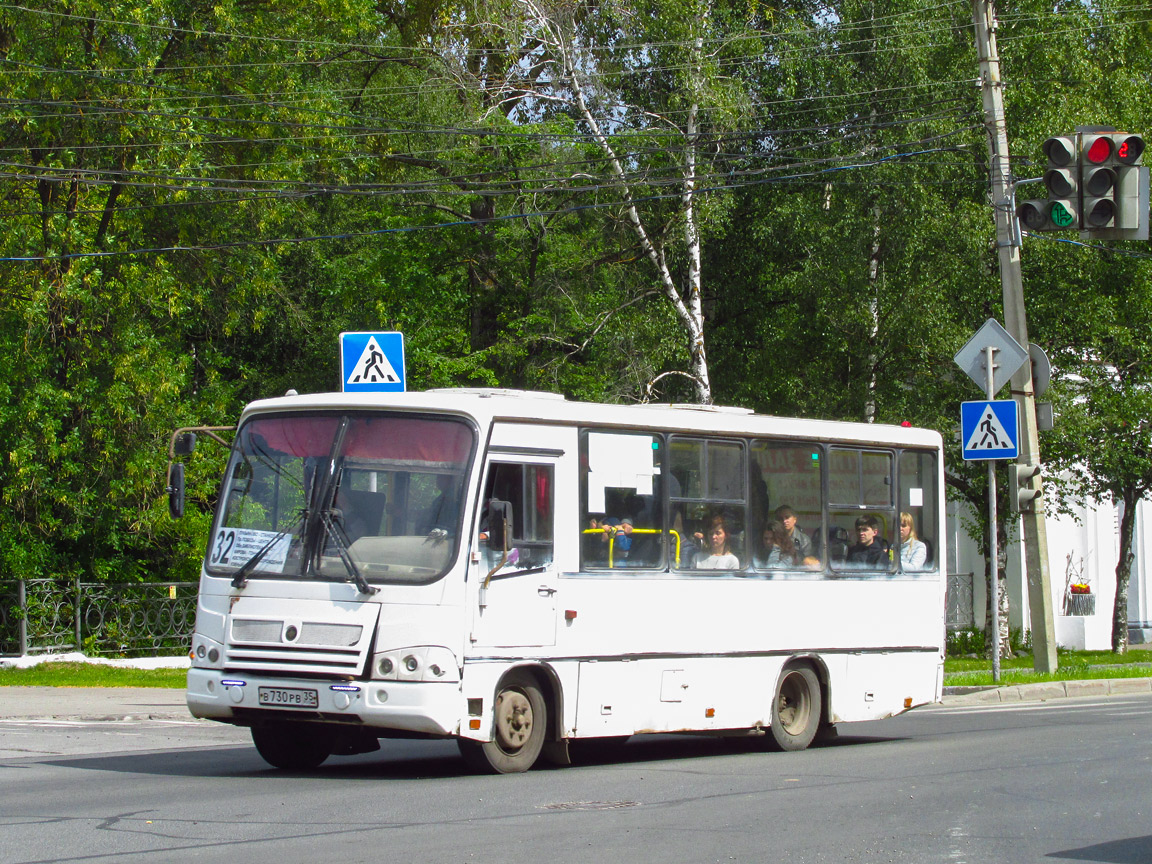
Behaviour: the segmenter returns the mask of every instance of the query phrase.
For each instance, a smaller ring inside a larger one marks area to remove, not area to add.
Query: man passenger
[[[855,528],[858,542],[848,550],[847,563],[852,566],[874,569],[886,569],[891,559],[888,542],[880,536],[880,524],[876,517],[869,513],[855,520]]]

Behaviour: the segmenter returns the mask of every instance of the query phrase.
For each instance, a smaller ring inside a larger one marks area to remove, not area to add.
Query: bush
[[[982,654],[984,650],[984,636],[982,630],[974,628],[954,630],[948,631],[946,639],[946,657],[960,657],[973,654],[978,655]]]

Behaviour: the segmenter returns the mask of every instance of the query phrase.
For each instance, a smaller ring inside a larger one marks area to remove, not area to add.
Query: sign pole
[[[992,674],[994,684],[1000,682],[1000,645],[998,551],[997,514],[997,494],[995,461],[989,460],[988,465],[989,525],[990,586],[991,594]],[[994,353],[996,349],[988,344],[985,349],[986,383],[986,396],[990,401],[995,397],[994,382]]]
[[[1012,203],[1014,194],[1009,167],[1009,152],[997,47],[995,36],[996,24],[993,0],[973,0],[973,15],[980,66],[985,124],[989,134],[989,151],[1005,324],[1012,336],[1023,346],[1029,345],[1020,260],[1020,237]],[[1035,672],[1054,673],[1058,666],[1056,648],[1044,507],[1042,501],[1022,516],[1031,629]],[[1018,463],[1040,464],[1035,395],[1030,364],[1026,364],[1013,375],[1012,394],[1019,404],[1023,429]],[[1039,476],[1032,478],[1033,489],[1039,487]]]

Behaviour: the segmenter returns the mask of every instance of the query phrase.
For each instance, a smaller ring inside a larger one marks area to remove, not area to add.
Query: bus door
[[[557,572],[554,557],[554,536],[556,459],[545,457],[523,457],[509,462],[494,454],[487,465],[470,578],[476,581],[471,640],[475,647],[523,647],[555,645],[556,634],[556,602]]]

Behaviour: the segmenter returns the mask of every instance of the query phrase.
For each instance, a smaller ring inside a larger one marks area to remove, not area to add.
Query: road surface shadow
[[[1071,850],[1049,853],[1046,857],[1072,860],[1098,862],[1102,864],[1148,864],[1152,859],[1152,836],[1144,836],[1106,842]]]
[[[38,763],[85,770],[181,777],[246,777],[266,775],[323,779],[434,779],[472,775],[453,741],[383,740],[380,751],[348,757],[332,757],[315,771],[280,771],[267,765],[251,746],[207,747],[37,759]],[[788,759],[800,754],[774,753],[768,736],[732,738],[664,734],[634,736],[626,742],[587,740],[577,742],[571,749],[572,767],[639,764],[702,758],[743,758],[754,755]],[[888,743],[901,740],[897,737],[845,736],[812,744],[811,751],[847,746]],[[558,768],[540,760],[538,770]]]

